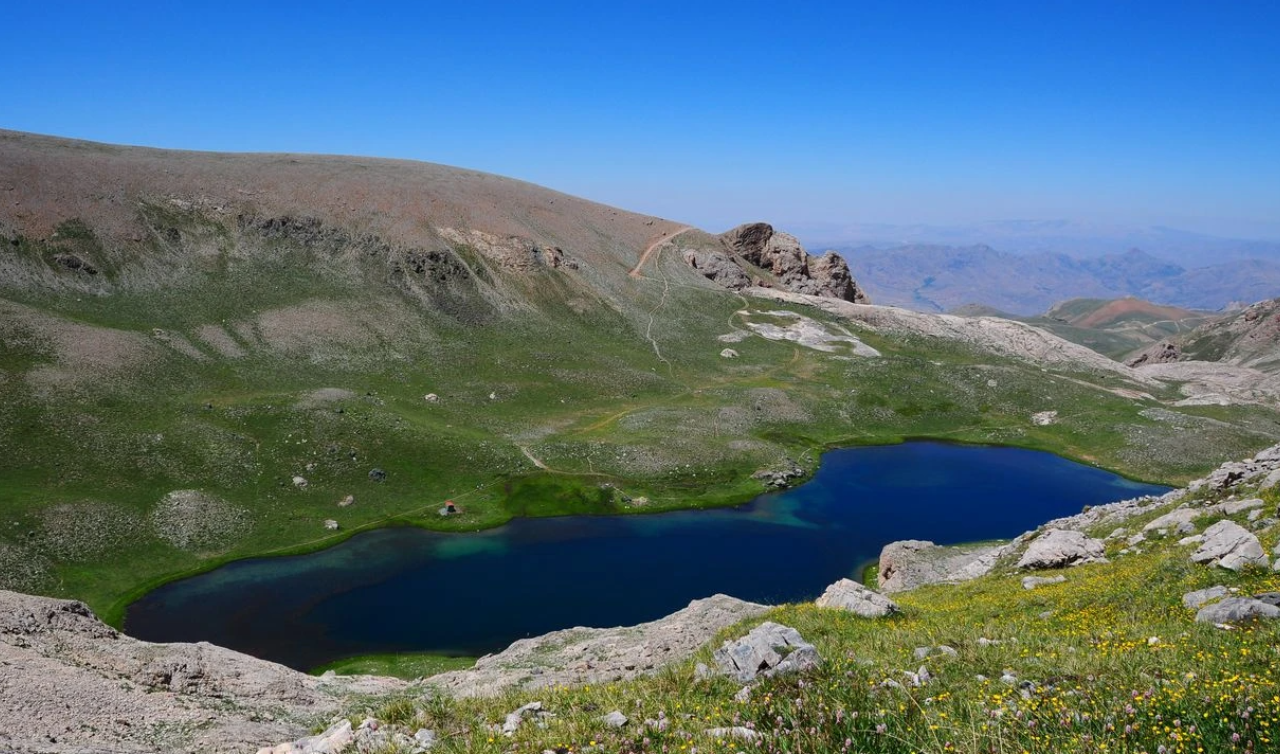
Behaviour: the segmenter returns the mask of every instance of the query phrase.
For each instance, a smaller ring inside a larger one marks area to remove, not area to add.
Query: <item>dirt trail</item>
[[[528,460],[530,460],[537,468],[548,471],[552,470],[543,462],[535,456],[532,453],[527,446],[520,445],[519,448]]]
[[[694,229],[690,226],[685,226],[659,238],[648,246],[643,252],[637,264],[628,274],[632,277],[640,277],[640,273],[643,267],[655,251],[663,245],[684,233]]]

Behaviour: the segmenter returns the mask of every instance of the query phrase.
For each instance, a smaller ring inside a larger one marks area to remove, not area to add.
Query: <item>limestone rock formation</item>
[[[1204,533],[1205,538],[1198,549],[1191,555],[1191,560],[1196,563],[1214,563],[1229,570],[1237,571],[1249,565],[1265,568],[1269,565],[1269,561],[1257,537],[1236,523],[1226,520],[1211,525]]]
[[[719,236],[723,249],[706,248],[684,249],[682,255],[687,264],[709,279],[727,288],[740,291],[754,284],[772,284],[753,280],[748,271],[752,266],[768,274],[781,288],[792,292],[865,304],[867,299],[852,277],[847,263],[837,252],[829,251],[819,257],[809,254],[794,236],[776,231],[767,223],[750,223],[735,228]]]
[[[638,626],[614,628],[572,628],[518,641],[502,652],[482,657],[473,668],[434,676],[427,682],[456,696],[491,696],[515,688],[529,689],[580,683],[597,683],[626,679],[653,672],[664,665],[685,659],[722,629],[767,611],[768,607],[721,595],[694,601],[687,607],[667,617]]]
[[[333,714],[355,693],[389,692],[404,688],[405,683],[393,679],[347,678],[325,680],[209,644],[153,644],[129,638],[100,622],[83,603],[0,591],[0,697],[9,708],[23,710],[23,714],[6,716],[0,735],[0,751],[48,751],[50,737],[59,741],[58,751],[255,751],[262,741],[298,738],[316,716]]]
[[[1182,353],[1180,347],[1175,343],[1166,340],[1157,342],[1133,355],[1124,362],[1127,366],[1137,367],[1149,364],[1158,364],[1175,362],[1181,359]]]
[[[928,541],[914,540],[903,540],[888,544],[882,549],[879,559],[878,588],[885,593],[907,591],[927,584],[960,582],[974,579],[989,572],[1004,551],[1004,546],[940,546]]]
[[[1218,624],[1232,624],[1260,618],[1273,619],[1280,618],[1280,608],[1258,599],[1243,597],[1230,597],[1206,606],[1198,610],[1195,621]]]
[[[821,660],[812,644],[806,642],[794,628],[766,621],[739,640],[725,642],[713,655],[719,670],[744,683],[752,682],[759,675],[769,676],[808,669],[820,664]]]
[[[1090,538],[1079,531],[1052,529],[1034,540],[1018,562],[1016,567],[1034,570],[1058,568],[1096,562],[1106,562],[1104,555],[1105,547],[1102,541]]]
[[[831,584],[816,601],[816,606],[842,609],[863,617],[872,618],[886,617],[900,612],[898,605],[888,598],[852,580],[845,578]]]

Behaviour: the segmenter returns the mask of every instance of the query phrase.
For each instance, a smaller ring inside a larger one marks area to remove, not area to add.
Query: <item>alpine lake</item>
[[[306,555],[242,560],[153,590],[129,606],[125,626],[128,634],[150,641],[206,641],[304,670],[352,656],[408,652],[470,657],[502,649],[514,640],[574,626],[619,626],[654,620],[715,593],[771,604],[813,599],[841,576],[857,579],[886,543],[906,538],[949,544],[1013,537],[1056,517],[1079,513],[1083,507],[1167,491],[1037,450],[914,441],[897,445],[838,449],[827,452],[813,478],[797,488],[763,495],[738,507],[642,515],[521,518],[495,529],[462,534],[393,527],[359,534],[334,547]]]

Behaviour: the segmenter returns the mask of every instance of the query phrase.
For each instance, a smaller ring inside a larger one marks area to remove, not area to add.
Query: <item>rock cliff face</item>
[[[750,223],[735,228],[718,237],[724,249],[684,249],[683,255],[686,262],[706,277],[730,289],[739,290],[755,285],[766,287],[778,286],[792,292],[866,304],[867,298],[854,280],[844,259],[831,250],[817,258],[807,252],[794,236],[776,231],[767,223]],[[765,274],[750,275],[752,268]]]

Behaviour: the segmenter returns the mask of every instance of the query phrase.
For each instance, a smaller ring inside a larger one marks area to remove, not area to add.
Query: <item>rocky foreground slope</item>
[[[688,661],[714,637],[766,615],[771,609],[718,594],[658,621],[629,628],[600,629],[575,628],[517,642],[503,652],[481,659],[472,670],[456,671],[415,683],[372,677],[315,677],[207,644],[150,644],[129,638],[101,623],[80,603],[0,591],[0,750],[20,752],[253,752],[264,746],[280,752],[416,751],[437,745],[436,732],[392,720],[330,726],[325,735],[302,740],[309,728],[355,709],[378,707],[380,700],[482,697],[512,698],[581,685],[606,685],[651,675]],[[886,592],[905,593],[932,584],[964,582],[999,573],[1024,574],[1022,589],[1039,590],[1067,579],[1034,575],[1090,564],[1104,569],[1173,539],[1192,564],[1232,571],[1280,568],[1280,544],[1268,551],[1278,525],[1273,493],[1280,488],[1280,445],[1242,461],[1226,464],[1207,477],[1168,494],[1093,507],[1078,515],[1052,521],[1005,544],[975,547],[940,547],[927,542],[895,542],[880,557],[880,588]],[[781,628],[750,632],[739,644],[727,643],[694,675],[711,679],[723,673],[748,689],[738,695],[749,704],[755,679],[805,672],[823,662],[811,645]],[[1187,595],[1203,622],[1226,625],[1256,618],[1280,617],[1272,597],[1253,598],[1221,587]],[[865,618],[889,618],[903,611],[896,603],[846,579],[832,586],[816,605]],[[548,713],[539,703],[511,713],[508,733]],[[924,666],[911,672],[910,686],[927,687],[933,671]],[[735,732],[731,726],[707,735],[757,740],[758,731]],[[883,688],[903,688],[903,682],[887,677]],[[922,659],[934,651],[906,648]],[[794,653],[806,645],[813,656]]]

